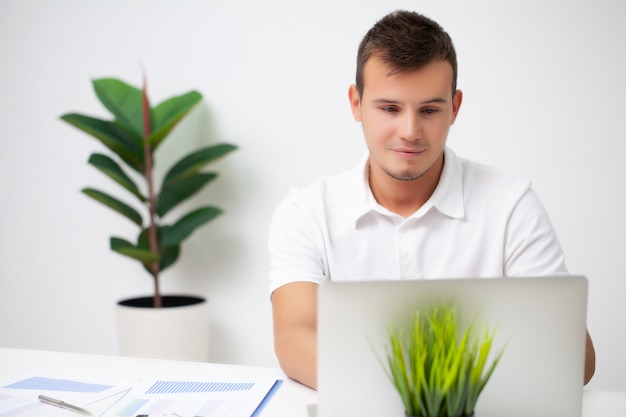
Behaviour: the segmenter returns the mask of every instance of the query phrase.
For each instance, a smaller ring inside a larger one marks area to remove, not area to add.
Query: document
[[[258,415],[265,404],[271,397],[281,384],[282,380],[268,378],[262,379],[246,379],[240,380],[171,378],[157,378],[147,377],[138,382],[130,391],[108,410],[104,413],[102,417],[133,417],[143,415],[154,417],[192,417],[196,416],[209,417],[254,417]]]
[[[84,377],[66,376],[28,375],[12,381],[1,383],[0,388],[0,417],[50,417],[60,414],[68,415],[68,411],[38,400],[40,395],[52,398],[60,401],[89,409],[89,404],[109,397],[131,388],[132,384],[116,381],[90,380]]]

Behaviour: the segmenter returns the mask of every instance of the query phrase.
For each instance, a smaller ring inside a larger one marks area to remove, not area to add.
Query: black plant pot
[[[205,298],[195,296],[179,295],[166,295],[162,297],[162,304],[163,308],[178,307],[189,306],[201,303],[206,302]],[[140,308],[153,308],[154,302],[154,297],[150,296],[151,297],[140,297],[123,300],[118,302],[118,305]]]

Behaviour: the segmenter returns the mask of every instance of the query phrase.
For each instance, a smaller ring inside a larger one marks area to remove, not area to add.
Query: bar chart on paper
[[[138,415],[161,416],[173,415],[186,416],[220,417],[224,416],[243,417],[255,416],[280,384],[281,380],[271,379],[265,379],[246,381],[234,381],[180,380],[157,378],[145,378],[137,384],[104,415],[108,417],[134,417]]]

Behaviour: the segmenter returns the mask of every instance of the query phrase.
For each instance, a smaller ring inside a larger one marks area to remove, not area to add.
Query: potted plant
[[[403,403],[406,416],[423,417],[472,417],[478,398],[496,367],[504,350],[502,350],[487,364],[489,354],[491,350],[494,335],[487,330],[481,332],[474,320],[463,331],[460,326],[456,309],[452,304],[441,304],[424,313],[414,312],[409,330],[393,327],[389,332],[389,345],[387,349],[387,372]]]
[[[153,107],[150,106],[145,84],[142,90],[116,78],[100,78],[92,81],[96,96],[113,117],[106,120],[75,113],[63,114],[61,119],[100,141],[109,150],[109,155],[96,152],[91,155],[88,162],[124,189],[134,200],[133,204],[127,203],[105,192],[92,188],[83,188],[83,193],[126,218],[138,227],[138,233],[134,242],[115,236],[110,238],[110,250],[139,262],[152,278],[154,288],[152,296],[121,301],[117,307],[141,307],[140,315],[156,314],[157,318],[153,325],[159,328],[156,332],[151,329],[144,316],[136,320],[139,328],[120,331],[134,337],[144,347],[128,348],[131,355],[142,355],[142,349],[151,349],[172,343],[169,339],[186,338],[185,327],[192,326],[190,332],[197,332],[187,317],[182,318],[184,324],[173,324],[179,327],[172,336],[167,336],[162,324],[173,319],[161,317],[172,307],[207,304],[203,297],[173,296],[162,296],[160,286],[160,273],[174,264],[179,258],[182,243],[196,230],[223,212],[220,208],[205,204],[173,219],[173,209],[192,196],[217,177],[217,173],[202,171],[206,166],[236,149],[235,145],[223,143],[194,150],[172,165],[159,183],[155,177],[155,153],[168,137],[172,130],[202,99],[202,95],[194,90],[168,99]],[[159,339],[152,342],[148,339],[154,332]],[[168,354],[148,353],[147,356],[168,356]],[[208,345],[208,340],[199,342],[201,346]],[[120,345],[124,346],[126,342],[120,340]],[[189,345],[190,340],[182,340]],[[207,315],[204,309],[200,314]]]

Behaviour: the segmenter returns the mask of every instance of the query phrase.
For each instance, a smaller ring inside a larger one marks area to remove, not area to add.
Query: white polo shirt
[[[295,188],[277,207],[270,226],[269,244],[270,258],[270,293],[284,284],[300,281],[319,283],[324,280],[400,280],[407,279],[554,275],[567,273],[562,249],[545,210],[528,181],[511,176],[492,168],[459,158],[451,149],[446,148],[442,174],[438,185],[430,199],[410,217],[404,218],[380,206],[373,197],[367,178],[368,167],[366,156],[357,168],[334,177],[323,178],[305,188]]]

